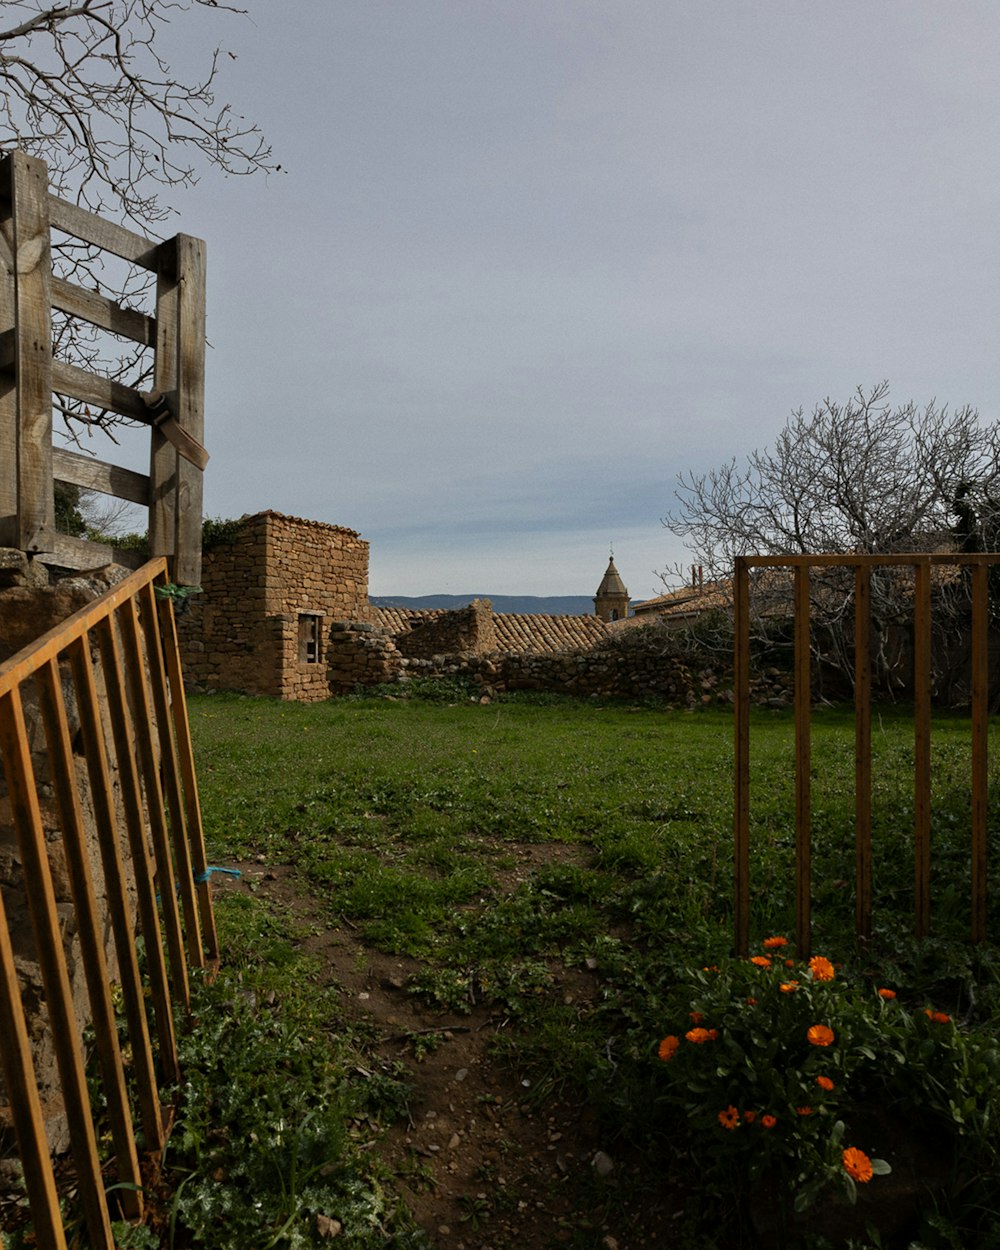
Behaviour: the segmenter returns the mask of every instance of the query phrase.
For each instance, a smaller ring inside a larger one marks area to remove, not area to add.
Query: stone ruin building
[[[283,515],[270,510],[242,519],[224,539],[206,547],[202,557],[201,593],[178,621],[186,680],[195,689],[233,691],[300,701],[316,701],[366,685],[398,680],[407,669],[415,672],[442,656],[557,651],[592,646],[606,636],[608,626],[597,616],[494,614],[488,600],[456,611],[377,608],[368,601],[369,544],[352,529]]]
[[[478,687],[483,697],[511,689],[553,690],[586,695],[661,695],[687,705],[722,698],[726,678],[690,671],[681,661],[664,663],[662,648],[617,645],[623,631],[635,634],[627,591],[611,559],[594,599],[596,613],[587,616],[495,613],[489,600],[478,600],[459,610],[377,607],[368,601],[368,543],[349,528],[290,517],[270,510],[241,519],[202,552],[202,591],[178,621],[186,681],[194,691],[231,691],[297,701],[315,701],[385,683],[404,683],[418,677],[459,677]]]

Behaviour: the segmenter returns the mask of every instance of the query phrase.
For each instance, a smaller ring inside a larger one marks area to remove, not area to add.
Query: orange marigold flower
[[[719,1123],[724,1129],[731,1130],[735,1130],[739,1124],[739,1114],[738,1109],[734,1106],[730,1105],[724,1110],[719,1112],[717,1118]]]
[[[669,1035],[663,1039],[659,1045],[658,1052],[659,1059],[666,1062],[670,1060],[678,1050],[680,1045],[680,1041],[678,1037],[674,1035]]]
[[[950,1016],[945,1013],[937,1011],[933,1011],[929,1009],[925,1009],[925,1013],[929,1019],[936,1023],[946,1023],[950,1022]]]
[[[771,961],[768,957],[760,955],[750,957],[750,962],[755,965],[762,968],[769,968],[771,965]]]
[[[747,997],[746,1002],[747,1005],[753,1006],[757,1004],[757,999],[754,997]]]
[[[761,1123],[764,1129],[770,1129],[774,1127],[777,1121],[775,1116],[771,1114],[764,1114],[761,1118]]]
[[[834,1040],[834,1033],[828,1026],[821,1024],[817,1024],[810,1027],[807,1031],[807,1038],[810,1043],[817,1046],[825,1047],[831,1045]]]
[[[701,1027],[697,1027],[688,1031],[685,1035],[686,1039],[695,1044],[703,1044],[716,1038],[717,1034],[717,1030],[708,1030]]]
[[[715,1041],[718,1037],[718,1030],[713,1028],[708,1030],[709,1039]]]
[[[815,1078],[816,1084],[821,1088],[827,1092],[831,1091],[836,1087],[832,1079],[824,1075],[820,1075]]]
[[[776,949],[788,945],[788,940],[782,936],[772,936],[765,939],[762,944],[765,949]]]
[[[896,992],[888,988],[879,988],[878,991],[879,996],[885,1000],[891,1000],[896,998]]]
[[[702,1013],[695,1011],[690,1011],[689,1016],[692,1023],[696,1025],[701,1023],[704,1018]]]
[[[873,1171],[871,1160],[863,1151],[854,1147],[844,1149],[842,1157],[844,1167],[848,1174],[856,1181],[862,1183],[867,1183],[872,1179]]]
[[[796,1108],[796,1111],[799,1116],[808,1116],[812,1114],[813,1110],[811,1106],[801,1106]]]
[[[743,1111],[743,1119],[748,1124],[752,1124],[756,1118],[756,1111],[750,1109]]]
[[[835,973],[833,964],[827,959],[821,956],[815,956],[809,960],[809,966],[813,979],[819,981],[830,981],[834,979]]]
[[[793,992],[799,988],[799,981],[791,981],[789,982],[780,984],[779,988],[782,993],[789,993]]]

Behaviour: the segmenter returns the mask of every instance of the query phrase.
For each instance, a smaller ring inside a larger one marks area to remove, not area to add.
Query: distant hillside
[[[440,594],[414,597],[396,596],[371,596],[370,601],[374,606],[415,609],[443,609],[452,610],[466,606],[476,599],[489,599],[495,612],[501,614],[512,614],[592,615],[594,611],[593,597],[581,596],[552,596],[548,597],[493,595],[484,594],[470,595],[448,595]]]

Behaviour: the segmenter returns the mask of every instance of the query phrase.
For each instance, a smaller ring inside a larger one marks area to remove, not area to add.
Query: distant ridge
[[[534,614],[587,616],[595,614],[593,597],[583,596],[517,596],[478,594],[474,595],[453,595],[439,594],[415,597],[395,596],[371,596],[370,601],[374,606],[411,609],[441,609],[452,610],[466,606],[476,599],[490,599],[495,612],[501,614]]]

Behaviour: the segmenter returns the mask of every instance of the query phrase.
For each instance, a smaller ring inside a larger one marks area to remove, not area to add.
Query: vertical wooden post
[[[796,944],[799,958],[806,958],[811,952],[811,732],[810,609],[810,576],[808,566],[800,565],[795,568],[794,660],[795,668],[795,743],[796,909]]]
[[[43,1117],[35,1078],[30,1044],[21,999],[21,992],[2,898],[0,891],[0,1051],[10,1108],[18,1143],[18,1148],[36,1236],[45,1250],[66,1250],[60,1207],[47,1143]]]
[[[749,949],[749,779],[750,773],[749,732],[749,576],[746,558],[739,557],[735,560],[734,577],[734,868],[734,947],[736,955],[747,956]]]
[[[72,1007],[72,999],[40,809],[35,787],[19,688],[0,695],[0,754],[8,787],[25,879],[31,885],[26,891],[48,1012],[81,1200],[92,1245],[98,1250],[114,1250],[89,1100],[79,1028]]]
[[[914,640],[914,827],[915,849],[915,933],[918,938],[927,937],[930,928],[931,800],[931,729],[930,716],[931,624],[930,564],[926,559],[915,565]]]
[[[53,657],[37,673],[50,766],[62,821],[62,842],[75,907],[82,965],[87,985],[96,1048],[99,1057],[112,1137],[116,1152],[119,1182],[127,1186],[121,1193],[122,1210],[132,1219],[142,1215],[141,1180],[112,999],[103,942],[103,922],[99,917],[87,847],[86,835],[58,662]]]
[[[862,945],[867,946],[871,939],[872,904],[871,737],[871,570],[869,565],[858,565],[855,570],[855,814],[856,934]]]
[[[176,997],[187,1011],[190,1007],[190,990],[177,897],[178,879],[172,857],[160,771],[160,762],[154,747],[154,731],[135,600],[129,599],[119,607],[117,616],[122,636],[122,648],[131,706],[135,722],[135,742],[146,798],[146,816],[149,824],[164,931],[169,958],[170,981]]]
[[[175,621],[170,599],[163,599],[157,604],[169,687],[169,694],[182,778],[192,868],[197,889],[203,941],[209,961],[217,964],[220,954],[213,910],[195,766]]]
[[[177,390],[177,341],[179,296],[177,276],[177,252],[175,239],[160,244],[156,297],[156,338],[154,372],[154,390],[169,396]],[[149,542],[150,556],[174,557],[176,534],[175,506],[179,455],[158,428],[151,429],[150,463]]]
[[[127,886],[121,850],[121,837],[108,761],[107,744],[90,654],[89,635],[72,643],[68,653],[73,671],[94,813],[101,831],[100,850],[106,884],[106,898],[118,956],[120,982],[132,1055],[132,1067],[135,1078],[147,1152],[159,1152],[164,1144],[162,1117],[140,972],[136,951],[135,929],[128,902]],[[136,869],[137,886],[141,889],[142,874]]]
[[[125,664],[119,647],[113,618],[105,617],[96,628],[102,661],[108,709],[133,869],[135,876],[140,923],[146,946],[148,971],[156,1023],[160,1065],[166,1080],[172,1083],[180,1079],[175,1033],[166,964],[147,840],[147,834],[137,762],[138,750],[132,730],[124,672]]]
[[[189,966],[201,968],[205,963],[200,927],[186,809],[183,798],[181,774],[169,703],[169,692],[159,629],[159,622],[152,583],[147,583],[138,593],[140,623],[144,639],[158,743],[161,785],[167,802],[178,896],[181,902],[186,934]]]
[[[11,171],[14,278],[14,362],[17,422],[17,548],[34,554],[52,550],[55,542],[52,449],[52,360],[51,285],[47,171],[44,162],[15,151],[9,158]]]
[[[15,323],[15,272],[12,191],[12,159],[8,156],[0,160],[0,546],[16,547],[18,539],[17,521],[18,503],[17,415],[14,349]]]
[[[972,738],[971,785],[972,863],[971,938],[975,943],[986,938],[987,895],[987,834],[989,691],[988,660],[988,570],[984,564],[978,563],[972,567]]]
[[[176,261],[179,292],[177,359],[177,419],[179,426],[202,444],[204,440],[204,428],[206,248],[202,240],[181,234],[176,238]],[[191,586],[200,584],[201,560],[203,470],[179,456],[177,466],[177,480],[175,560],[172,575],[177,583]]]

